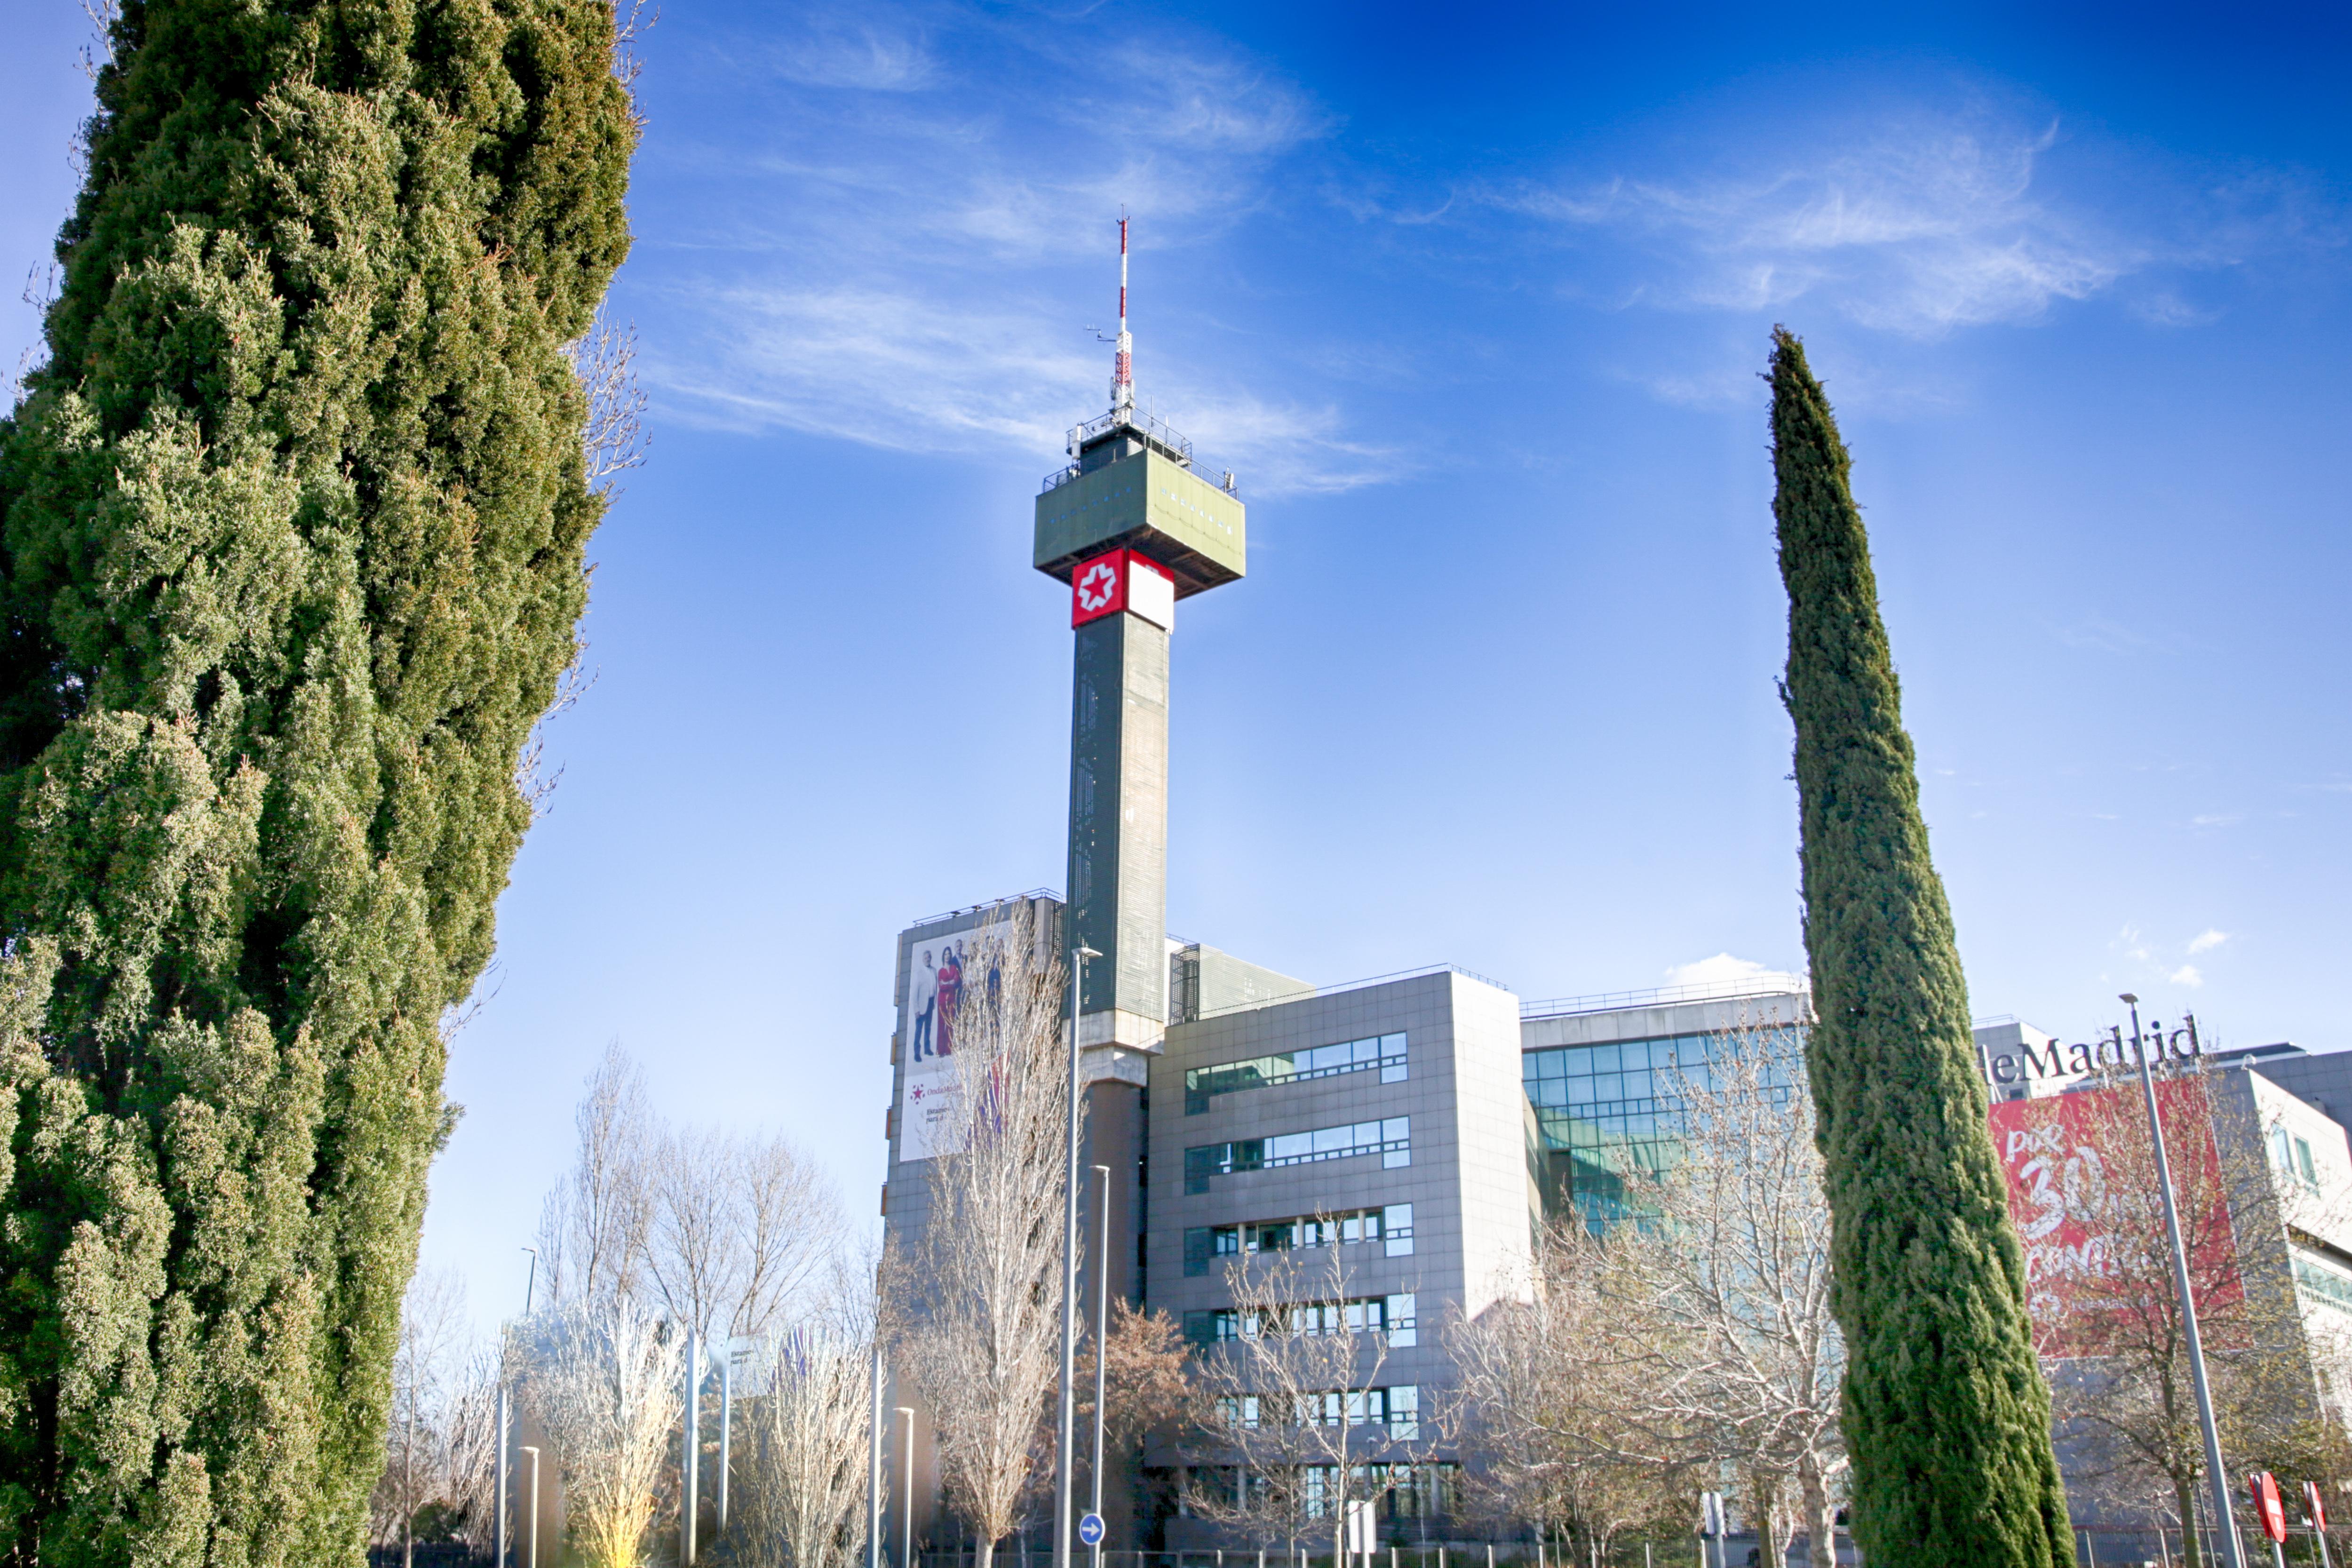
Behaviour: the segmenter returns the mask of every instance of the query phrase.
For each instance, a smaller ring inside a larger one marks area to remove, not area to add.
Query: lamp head
[[[1082,961],[1100,958],[1104,954],[1089,946],[1081,945],[1076,951],[1076,956]]]
[[[2119,999],[2128,1005],[2137,1005],[2137,998],[2134,994],[2119,994]]]

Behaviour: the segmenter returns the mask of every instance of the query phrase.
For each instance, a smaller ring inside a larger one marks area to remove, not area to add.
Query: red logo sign
[[[2273,1474],[2264,1470],[2249,1477],[2249,1489],[2254,1502],[2263,1533],[2273,1542],[2284,1543],[2287,1536],[2287,1527],[2281,1491]]]
[[[1078,626],[1126,608],[1129,552],[1120,548],[1079,563],[1072,577],[1072,626]]]
[[[2320,1490],[2316,1483],[2306,1480],[2303,1485],[2304,1504],[2307,1521],[2313,1529],[2324,1534],[2326,1529],[2326,1514]]]

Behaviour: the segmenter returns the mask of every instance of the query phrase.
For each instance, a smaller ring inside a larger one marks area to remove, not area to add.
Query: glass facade
[[[1385,1169],[1410,1165],[1410,1118],[1397,1117],[1321,1129],[1188,1148],[1185,1152],[1184,1191],[1188,1194],[1206,1193],[1213,1177],[1238,1173],[1378,1153]]]
[[[1547,1198],[1554,1205],[1572,1205],[1595,1228],[1635,1212],[1628,1189],[1671,1168],[1675,1162],[1681,1096],[1685,1086],[1704,1092],[1716,1053],[1729,1048],[1737,1036],[1702,1033],[1599,1045],[1548,1047],[1522,1053],[1523,1087],[1536,1111],[1552,1187]],[[1783,1100],[1801,1085],[1773,1083],[1775,1097]]]
[[[1460,1466],[1448,1461],[1377,1462],[1349,1467],[1349,1496],[1358,1499],[1374,1497],[1381,1520],[1402,1527],[1447,1518],[1459,1511]],[[1198,1466],[1186,1468],[1191,1488],[1244,1507],[1264,1496],[1264,1480],[1231,1466]],[[1327,1517],[1335,1492],[1336,1466],[1303,1466],[1307,1515],[1311,1518]],[[1180,1493],[1179,1510],[1188,1514],[1193,1511],[1186,1497]]]
[[[1212,1067],[1186,1069],[1186,1114],[1205,1113],[1213,1096],[1291,1082],[1377,1069],[1381,1082],[1402,1081],[1407,1077],[1407,1036],[1402,1032],[1289,1052],[1276,1053]]]
[[[1412,1205],[1398,1204],[1374,1208],[1226,1226],[1188,1228],[1183,1234],[1183,1271],[1188,1278],[1207,1275],[1220,1260],[1262,1251],[1370,1242],[1381,1242],[1385,1257],[1411,1256],[1413,1250]]]

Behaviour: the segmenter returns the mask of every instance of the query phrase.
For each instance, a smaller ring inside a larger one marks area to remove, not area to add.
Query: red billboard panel
[[[1994,1104],[1990,1125],[2007,1181],[2010,1208],[2024,1246],[2030,1312],[2043,1355],[2095,1356],[2172,1342],[2179,1316],[2161,1194],[2141,1089],[2136,1084]],[[2225,1179],[2205,1085],[2197,1079],[2171,1079],[2156,1087],[2196,1303],[2207,1339],[2219,1346],[2231,1343],[2245,1305]]]

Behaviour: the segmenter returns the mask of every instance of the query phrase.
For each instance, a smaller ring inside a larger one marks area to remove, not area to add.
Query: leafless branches
[[[595,1568],[633,1568],[655,1510],[655,1485],[682,1408],[680,1334],[667,1332],[652,1315],[626,1299],[583,1302],[552,1315],[529,1385],[562,1477],[574,1540]]]
[[[782,1568],[849,1568],[863,1542],[873,1344],[871,1338],[812,1322],[768,1336],[760,1348],[760,1376],[749,1381],[740,1522],[733,1525],[739,1551],[752,1562]]]
[[[585,333],[564,349],[589,403],[583,440],[587,479],[591,489],[608,496],[614,494],[613,477],[644,463],[647,445],[643,424],[647,399],[636,372],[637,339],[635,326],[615,324],[601,305]]]
[[[574,1165],[546,1198],[537,1242],[547,1301],[555,1305],[636,1299],[644,1282],[654,1214],[647,1163],[657,1136],[641,1071],[615,1042],[607,1047],[574,1113],[577,1142]]]
[[[969,939],[954,1042],[955,1126],[930,1165],[931,1215],[913,1247],[890,1259],[897,1299],[907,1303],[895,1325],[897,1358],[931,1409],[946,1489],[979,1540],[977,1568],[990,1568],[994,1542],[1013,1531],[1034,1470],[1033,1441],[1057,1375],[1063,1212],[1066,1181],[1067,1051],[1060,1012],[1061,967],[1041,952],[1027,904],[1020,904]]]
[[[1626,1175],[1626,1215],[1598,1234],[1580,1213],[1554,1226],[1540,1251],[1531,1300],[1507,1300],[1453,1334],[1463,1379],[1458,1416],[1481,1480],[1516,1512],[1580,1529],[1601,1544],[1678,1500],[1658,1479],[1737,1474],[1755,1526],[1784,1551],[1800,1521],[1785,1500],[1794,1491],[1811,1541],[1827,1542],[1845,1460],[1837,1424],[1843,1347],[1830,1310],[1829,1227],[1800,1043],[1790,1031],[1742,1026],[1710,1041],[1707,1061],[1679,1064],[1667,1092],[1682,1108],[1671,1168]]]
[[[1208,1467],[1210,1475],[1229,1477],[1228,1485],[1195,1488],[1187,1501],[1194,1512],[1279,1535],[1293,1551],[1308,1532],[1330,1531],[1336,1558],[1343,1547],[1348,1508],[1361,1465],[1397,1450],[1392,1434],[1402,1413],[1390,1410],[1380,1381],[1390,1346],[1383,1324],[1386,1298],[1353,1301],[1343,1247],[1276,1249],[1228,1263],[1225,1275],[1234,1303],[1230,1335],[1196,1359],[1197,1377],[1213,1409],[1204,1457],[1226,1461]]]
[[[389,1423],[386,1468],[371,1499],[372,1532],[377,1543],[412,1549],[416,1514],[430,1500],[450,1501],[450,1442],[462,1384],[468,1334],[462,1279],[449,1270],[420,1269],[404,1297],[394,1371],[394,1402]]]

